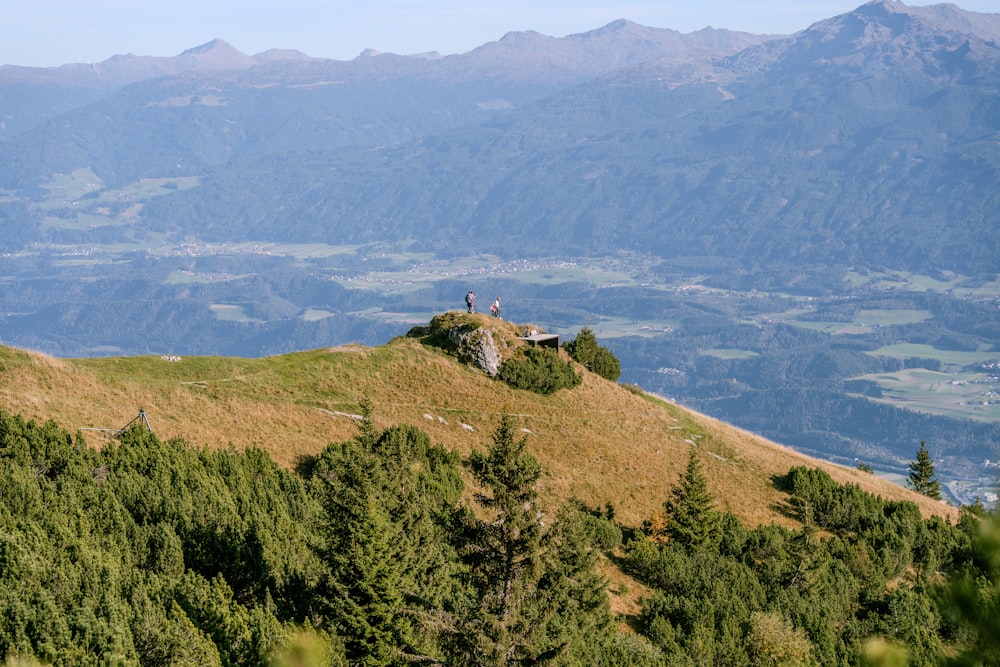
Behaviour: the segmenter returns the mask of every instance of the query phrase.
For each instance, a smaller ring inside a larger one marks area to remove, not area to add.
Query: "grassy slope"
[[[70,431],[92,427],[119,428],[144,409],[155,432],[162,438],[180,436],[192,444],[213,447],[261,446],[283,465],[293,466],[300,456],[318,453],[328,442],[353,438],[357,428],[348,414],[357,413],[362,396],[372,398],[377,426],[408,422],[427,430],[433,441],[467,455],[472,448],[486,448],[500,413],[513,413],[527,432],[529,447],[544,466],[543,496],[555,500],[574,495],[595,506],[611,501],[621,522],[635,526],[659,508],[683,470],[692,444],[696,442],[710,487],[722,508],[731,510],[751,525],[774,522],[794,525],[781,511],[787,498],[773,486],[772,478],[797,465],[819,466],[841,482],[852,482],[886,498],[903,498],[919,503],[923,512],[957,517],[955,510],[873,476],[810,458],[723,423],[652,397],[635,395],[624,388],[585,371],[583,385],[547,397],[512,389],[462,364],[442,350],[405,337],[376,348],[348,347],[315,350],[259,359],[192,357],[173,362],[147,357],[60,360],[0,346],[0,406],[30,418],[53,419]],[[90,444],[99,445],[106,437],[101,431],[82,431]],[[511,325],[477,315],[491,327],[513,331]]]

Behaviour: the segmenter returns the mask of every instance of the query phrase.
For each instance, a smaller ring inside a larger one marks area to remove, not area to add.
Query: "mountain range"
[[[664,258],[721,256],[759,274],[783,260],[812,264],[952,270],[976,276],[996,269],[997,236],[981,233],[994,226],[997,202],[998,34],[996,15],[974,15],[949,6],[916,8],[876,1],[787,37],[771,39],[713,30],[683,35],[620,21],[591,32],[559,39],[516,32],[465,54],[443,58],[376,55],[343,62],[241,55],[220,40],[168,60],[123,57],[100,65],[109,83],[87,86],[93,95],[119,81],[115,93],[6,138],[0,149],[5,166],[0,182],[15,200],[35,196],[54,174],[90,168],[103,188],[119,188],[142,179],[198,176],[199,185],[149,202],[132,226],[219,241],[369,242],[414,239],[421,250],[478,250],[484,237],[501,256],[591,254],[598,250],[643,249]],[[31,80],[34,99],[57,97],[66,84],[43,69],[34,80],[20,67],[0,78],[12,99]],[[26,126],[28,110],[5,121],[14,127]]]

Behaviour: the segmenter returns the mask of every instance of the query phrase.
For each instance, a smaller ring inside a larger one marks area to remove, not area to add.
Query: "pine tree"
[[[669,519],[666,529],[669,538],[690,547],[714,546],[720,536],[720,515],[714,508],[714,499],[708,490],[706,479],[702,473],[696,452],[692,447],[685,473],[681,476],[679,484],[672,489],[670,497],[663,506]]]
[[[934,477],[934,467],[924,442],[922,440],[917,455],[917,459],[909,464],[909,476],[908,485],[917,492],[931,498],[941,500],[940,484]]]
[[[574,340],[566,342],[563,346],[573,359],[586,366],[589,367],[596,354],[599,347],[594,334],[588,327],[583,327]]]
[[[483,491],[475,497],[487,514],[487,519],[469,518],[463,552],[474,594],[467,608],[458,613],[452,648],[456,663],[482,665],[541,664],[564,659],[584,664],[595,661],[586,657],[610,641],[611,619],[603,582],[595,573],[593,552],[581,522],[574,521],[572,512],[563,515],[547,528],[537,502],[536,485],[542,472],[536,459],[526,451],[526,438],[516,438],[514,419],[503,416],[494,434],[493,442],[487,453],[473,451],[468,466]]]
[[[327,447],[316,464],[312,484],[324,507],[324,544],[320,551],[328,572],[318,589],[319,606],[331,627],[343,640],[349,662],[360,665],[387,665],[413,660],[434,662],[438,660],[437,633],[428,621],[457,596],[457,557],[447,539],[445,525],[456,508],[462,489],[456,456],[431,445],[428,436],[415,427],[396,426],[375,435],[368,423],[356,440]],[[366,422],[371,410],[365,407]]]
[[[609,350],[599,345],[592,331],[587,327],[583,327],[575,339],[564,344],[563,347],[572,358],[586,367],[593,372],[611,381],[616,381],[620,376],[621,372],[619,359]]]
[[[469,459],[469,467],[475,479],[486,492],[476,494],[476,501],[492,515],[490,519],[473,521],[471,539],[463,552],[470,567],[478,603],[463,623],[459,653],[473,664],[488,665],[506,665],[512,656],[528,656],[533,652],[528,640],[530,629],[521,622],[521,609],[534,595],[540,567],[541,524],[538,519],[536,484],[541,473],[537,460],[526,451],[526,438],[515,439],[513,418],[506,415],[501,418],[488,452],[473,451]]]
[[[971,542],[971,562],[965,569],[956,573],[938,592],[944,615],[960,629],[960,653],[944,663],[949,667],[963,667],[1000,664],[1000,513],[994,512],[982,520],[973,520],[966,523],[972,529]]]

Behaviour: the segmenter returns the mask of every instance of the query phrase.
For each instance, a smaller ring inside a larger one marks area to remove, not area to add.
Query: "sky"
[[[503,36],[506,32],[533,30],[556,38],[597,29],[621,17],[646,26],[691,32],[708,26],[764,34],[789,34],[864,4],[857,0],[372,0],[0,0],[0,64],[46,67],[69,63],[96,63],[118,54],[171,56],[219,37],[250,56],[271,48],[295,49],[314,57],[350,60],[366,49],[403,54],[436,51],[443,54],[462,53]],[[959,0],[955,3],[968,11],[1000,13],[1000,0]],[[933,4],[922,0],[911,0],[910,5]]]

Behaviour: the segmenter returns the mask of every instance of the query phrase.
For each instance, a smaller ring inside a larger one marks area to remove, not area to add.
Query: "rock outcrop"
[[[528,326],[518,325],[485,315],[451,311],[433,317],[426,327],[415,327],[406,335],[421,339],[425,342],[442,348],[462,362],[481,370],[491,377],[497,377],[504,361],[513,355],[518,347],[524,344],[519,337]]]
[[[502,362],[502,358],[491,331],[482,327],[469,331],[464,331],[458,328],[450,329],[448,333],[449,341],[455,346],[459,360],[472,365],[482,370],[491,377],[497,377]]]

